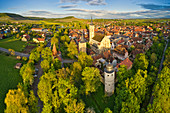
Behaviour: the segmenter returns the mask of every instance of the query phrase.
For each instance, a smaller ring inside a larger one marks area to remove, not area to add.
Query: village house
[[[113,53],[113,57],[116,57],[121,60],[125,60],[128,56],[128,52],[125,48],[121,46],[116,46],[118,47],[114,48]]]
[[[131,69],[133,64],[129,59],[130,58],[127,58],[121,62],[119,64],[118,63],[116,67],[117,67],[118,70],[121,65],[125,65],[127,68],[127,70],[130,70]]]
[[[24,34],[22,39],[20,40],[25,41],[29,41],[30,40],[30,36],[28,34]]]
[[[45,41],[45,39],[43,38],[33,38],[33,41],[37,43],[44,43]]]
[[[43,30],[43,28],[32,28],[31,31],[42,32]]]
[[[142,53],[144,53],[144,50],[142,49],[136,49],[132,50],[131,54],[134,59],[135,59],[136,55]]]

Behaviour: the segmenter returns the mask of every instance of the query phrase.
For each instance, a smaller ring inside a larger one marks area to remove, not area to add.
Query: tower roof
[[[90,25],[93,25],[92,16],[91,17],[91,21]]]
[[[109,60],[109,64],[106,65],[106,71],[110,72],[113,71],[113,66],[110,62]]]
[[[83,43],[85,42],[84,36],[82,31],[82,34],[80,42]]]

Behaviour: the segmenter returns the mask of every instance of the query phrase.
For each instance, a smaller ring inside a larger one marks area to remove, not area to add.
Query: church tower
[[[53,47],[53,48],[52,52],[54,57],[56,57],[57,56],[57,52],[56,47],[54,42]]]
[[[85,52],[86,54],[86,43],[82,32],[81,40],[79,42],[79,52]]]
[[[89,26],[89,43],[92,43],[92,39],[94,36],[94,27],[92,19],[92,16],[91,18],[91,22]]]
[[[115,86],[115,72],[113,68],[113,66],[114,65],[110,64],[110,61],[108,65],[107,63],[105,70],[104,68],[104,80],[105,88],[105,92],[107,96],[111,96],[114,92]]]

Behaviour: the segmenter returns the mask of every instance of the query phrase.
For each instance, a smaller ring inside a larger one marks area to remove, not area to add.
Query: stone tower
[[[113,68],[113,66],[114,65],[110,64],[110,61],[108,65],[107,63],[105,70],[104,68],[104,78],[105,88],[105,92],[107,96],[111,96],[114,92],[115,86],[115,72]]]
[[[86,54],[86,43],[82,32],[81,40],[79,42],[79,52],[85,52]]]
[[[94,36],[94,27],[92,19],[92,16],[91,18],[91,22],[89,26],[89,43],[92,43],[92,39]]]

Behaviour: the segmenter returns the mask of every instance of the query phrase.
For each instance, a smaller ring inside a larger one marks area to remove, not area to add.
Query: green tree
[[[147,84],[145,79],[147,78],[147,70],[144,71],[140,69],[138,69],[137,73],[133,76],[135,77],[131,77],[129,81],[127,79],[126,82],[126,87],[130,89],[131,92],[134,92],[135,96],[138,98],[138,102],[141,103],[143,103],[141,102],[145,99],[145,95],[147,90],[147,85],[146,87]],[[130,82],[130,83],[127,82],[131,81]]]
[[[23,62],[24,61],[27,61],[27,57],[22,57]]]
[[[59,96],[64,104],[67,105],[68,105],[68,102],[70,102],[74,100],[77,96],[77,92],[78,90],[73,84],[69,82],[69,79],[67,79],[59,78],[58,83],[57,85],[58,89]]]
[[[116,96],[115,100],[114,113],[139,113],[140,105],[137,100],[136,96],[132,93],[131,94],[130,90],[124,87],[124,88],[120,90],[119,94]]]
[[[44,104],[44,105],[42,109],[42,113],[52,113],[52,106],[48,103]]]
[[[3,112],[8,113],[28,113],[29,111],[28,104],[28,100],[23,91],[19,88],[17,89],[11,90],[10,89],[6,95],[5,101],[6,107],[5,111]]]
[[[152,52],[150,61],[153,65],[157,60],[157,56],[154,52],[153,54]]]
[[[58,47],[58,38],[54,37],[52,37],[51,40],[51,44],[52,46],[55,42],[56,47]]]
[[[31,52],[30,56],[29,57],[30,60],[33,60],[37,62],[40,60],[40,53],[36,52]]]
[[[48,60],[45,60],[41,61],[41,65],[40,63],[42,70],[43,68],[43,71],[47,72],[50,67],[50,62]]]
[[[80,53],[78,56],[78,62],[81,64],[82,68],[87,67],[92,65],[93,61],[92,57],[91,56],[86,54],[87,53],[81,52]]]
[[[82,68],[79,62],[74,62],[71,68],[71,77],[75,83],[76,85],[76,83],[80,84],[81,78],[81,74]]]
[[[73,101],[69,102],[69,104],[65,107],[67,108],[64,108],[67,113],[84,113],[84,111],[85,105],[83,101],[77,102],[77,101],[75,98]]]
[[[83,75],[82,79],[84,83],[85,87],[85,94],[88,95],[90,91],[91,92],[95,92],[97,90],[101,83],[100,82],[100,75],[101,77],[100,72],[97,68],[91,67],[85,67],[82,73],[82,77]]]
[[[27,83],[31,85],[32,85],[32,84],[34,80],[34,79],[33,75],[35,71],[35,67],[30,63],[28,63],[24,65],[23,66],[20,71],[20,74],[22,77],[24,84],[28,84]]]
[[[31,113],[37,113],[38,111],[38,99],[39,98],[35,97],[33,90],[31,90],[30,93],[28,100],[28,103],[30,110]]]
[[[73,39],[70,43],[69,45],[68,43],[68,47],[67,45],[68,49],[67,47],[68,55],[71,59],[75,59],[75,55],[78,55],[78,52],[76,43],[75,43]]]
[[[158,40],[158,36],[154,36],[153,39],[154,42],[157,42]]]
[[[57,58],[55,58],[54,61],[54,66],[56,70],[59,69],[61,69],[61,61]]]
[[[109,109],[111,108],[105,108],[104,113],[111,113],[113,112]]]
[[[161,74],[158,74],[158,79],[155,84],[154,87],[154,92],[152,96],[154,96],[153,103],[153,104],[148,106],[147,111],[148,109],[148,113],[153,113],[157,112],[168,113],[170,112],[170,90],[169,92],[170,88],[170,69],[168,67],[164,67],[161,72]]]
[[[43,50],[42,50],[41,54],[43,59],[45,60],[45,59],[49,61],[49,62],[52,61],[52,52],[50,48],[48,47],[47,47]]]
[[[145,54],[141,53],[137,55],[136,56],[136,57],[134,61],[134,66],[136,70],[140,69],[145,70],[148,68],[148,64],[149,64],[147,59],[146,58]]]
[[[164,60],[163,65],[168,67],[169,69],[170,67],[170,47],[168,47],[165,53],[165,62]]]
[[[44,104],[50,103],[51,104],[52,102],[53,92],[52,88],[54,87],[55,89],[55,85],[53,84],[57,84],[57,79],[55,74],[51,72],[47,73],[45,73],[45,74],[41,76],[40,81],[38,85],[38,92],[37,90],[38,95],[41,100],[41,102],[42,100]]]

